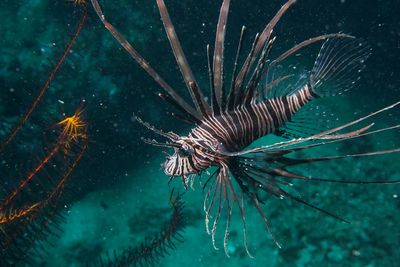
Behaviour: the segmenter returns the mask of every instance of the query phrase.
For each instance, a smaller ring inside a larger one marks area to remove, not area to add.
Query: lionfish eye
[[[193,149],[191,147],[185,146],[183,146],[179,149],[178,154],[183,157],[188,157],[192,155],[193,153]]]

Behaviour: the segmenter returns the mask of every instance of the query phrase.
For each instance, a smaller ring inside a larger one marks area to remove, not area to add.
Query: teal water
[[[25,230],[15,235],[18,241],[12,249],[16,257],[27,254],[25,262],[14,263],[6,250],[12,246],[2,246],[0,266],[16,265],[51,266],[93,266],[108,253],[118,255],[126,248],[136,246],[168,224],[172,211],[168,199],[172,188],[183,193],[183,187],[178,178],[169,187],[160,165],[164,160],[163,150],[142,143],[140,137],[154,137],[131,118],[134,113],[160,128],[184,134],[190,129],[171,117],[172,109],[156,96],[160,89],[135,63],[104,28],[89,4],[88,19],[66,60],[52,82],[48,91],[26,124],[1,155],[1,199],[24,178],[52,146],[55,124],[83,103],[89,136],[89,148],[68,180],[61,200],[55,209],[64,219],[49,219],[50,234],[35,235],[35,230]],[[190,189],[182,196],[185,207],[185,227],[182,233],[184,242],[175,242],[176,249],[168,249],[169,255],[160,258],[155,266],[293,266],[398,266],[400,261],[400,247],[399,185],[349,185],[296,182],[297,191],[306,199],[349,220],[351,224],[343,223],[286,199],[282,200],[268,197],[264,209],[276,237],[282,245],[282,249],[276,248],[256,210],[245,202],[249,247],[254,258],[248,258],[243,246],[241,221],[237,209],[233,215],[228,247],[231,257],[227,258],[223,250],[224,222],[222,218],[216,240],[219,250],[215,250],[204,226],[203,197],[201,186],[195,181],[194,190]],[[326,99],[321,103],[340,123],[354,119],[399,100],[400,21],[397,14],[400,7],[399,1],[325,1],[299,0],[285,15],[275,30],[277,38],[272,55],[278,55],[300,41],[323,33],[346,32],[361,38],[372,46],[373,52],[356,88],[345,95]],[[6,1],[0,3],[1,24],[0,85],[1,137],[5,137],[32,102],[73,32],[81,13],[79,7],[64,1]],[[170,84],[187,97],[184,86],[164,32],[155,3],[151,1],[124,1],[101,1],[107,17]],[[171,1],[166,2],[189,62],[200,84],[207,89],[208,83],[206,44],[213,43],[220,1]],[[318,177],[369,180],[400,180],[398,154],[316,164],[301,170]],[[229,70],[232,65],[240,28],[244,24],[249,30],[243,51],[248,52],[253,36],[262,29],[284,2],[255,0],[251,1],[233,0],[227,30],[226,61]],[[308,155],[329,155],[339,153],[355,153],[400,147],[398,130],[352,142],[310,151]],[[43,180],[61,173],[65,157],[59,156],[41,173],[41,181],[34,179],[14,207],[24,207],[24,203],[53,185]],[[289,61],[286,66],[309,71],[319,48],[318,44]],[[397,108],[374,119],[377,128],[398,124],[400,112]],[[0,225],[0,239],[2,243],[15,233],[19,224],[30,224],[29,219],[22,219],[11,226]],[[25,243],[31,234],[36,241],[27,250]],[[281,140],[272,138],[262,139],[262,144]],[[49,213],[37,215],[46,219]]]

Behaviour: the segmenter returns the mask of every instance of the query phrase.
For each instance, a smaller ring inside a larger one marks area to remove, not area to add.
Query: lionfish
[[[171,178],[180,177],[185,188],[198,176],[210,169],[214,170],[204,185],[205,189],[204,208],[207,233],[212,236],[212,243],[215,248],[215,236],[221,213],[226,212],[226,224],[224,238],[225,253],[229,256],[227,247],[232,209],[236,205],[240,212],[243,225],[243,236],[246,252],[251,256],[247,244],[244,205],[244,198],[254,205],[276,245],[280,246],[273,234],[262,208],[263,201],[260,196],[261,191],[280,198],[288,198],[312,208],[342,221],[347,221],[332,213],[316,206],[291,193],[286,188],[292,184],[288,180],[295,179],[354,184],[398,184],[400,181],[364,181],[325,179],[306,176],[290,170],[290,166],[348,158],[355,158],[400,152],[400,148],[354,154],[302,158],[290,156],[296,152],[399,128],[400,125],[372,130],[373,123],[363,127],[358,126],[362,122],[399,105],[400,101],[363,117],[340,126],[305,136],[298,133],[297,137],[288,140],[253,148],[247,148],[256,140],[268,134],[282,135],[282,132],[289,131],[289,123],[301,133],[303,121],[294,121],[293,116],[314,99],[332,96],[343,93],[353,87],[370,53],[370,47],[354,37],[343,33],[326,34],[309,39],[299,43],[272,61],[268,57],[275,39],[272,35],[274,28],[283,15],[296,0],[289,0],[284,4],[260,34],[256,35],[250,51],[240,68],[238,63],[241,53],[244,34],[246,27],[242,27],[234,63],[229,90],[225,90],[226,86],[224,71],[224,43],[230,0],[223,0],[218,19],[213,56],[209,44],[207,50],[211,97],[209,102],[196,81],[182,49],[167,9],[163,0],[157,0],[157,4],[166,33],[194,106],[185,101],[149,64],[106,19],[97,0],[92,0],[93,6],[104,25],[125,49],[137,62],[168,94],[158,94],[180,112],[179,118],[191,124],[192,128],[186,136],[160,130],[136,117],[138,121],[149,129],[167,140],[163,142],[147,139],[143,140],[152,145],[174,149],[174,153],[167,156],[165,162],[162,166],[166,175]],[[280,62],[307,46],[320,41],[324,41],[312,69],[303,83],[296,87],[278,91],[277,86],[286,76],[271,80],[267,85],[262,83],[263,78]],[[357,129],[350,130],[351,125]]]

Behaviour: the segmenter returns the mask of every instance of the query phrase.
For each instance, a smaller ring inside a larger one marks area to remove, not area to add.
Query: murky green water
[[[93,266],[108,254],[117,256],[128,247],[134,247],[169,226],[172,210],[169,200],[171,189],[181,192],[185,191],[178,178],[169,185],[160,165],[165,159],[161,149],[145,144],[140,137],[154,138],[150,132],[133,120],[133,112],[159,128],[186,135],[190,128],[171,116],[172,108],[156,95],[162,90],[129,56],[104,28],[89,2],[88,16],[82,30],[40,103],[15,137],[1,153],[0,215],[5,219],[10,211],[26,210],[29,206],[50,198],[45,209],[34,208],[10,224],[0,223],[1,256],[0,266],[25,266]],[[155,266],[325,266],[398,266],[400,261],[399,201],[400,185],[356,185],[295,181],[296,192],[309,201],[350,221],[346,224],[289,200],[266,196],[264,210],[273,231],[282,248],[277,248],[252,203],[245,201],[249,249],[255,258],[249,258],[243,246],[242,223],[237,209],[233,211],[227,259],[223,249],[224,217],[216,236],[216,245],[220,250],[215,250],[205,228],[203,206],[204,194],[196,179],[193,190],[189,188],[181,198],[185,204],[183,242],[175,241],[176,249],[167,249],[168,254],[156,261]],[[342,96],[326,98],[319,105],[336,120],[333,125],[355,119],[399,100],[400,21],[397,14],[400,7],[399,1],[323,0],[299,0],[284,16],[274,31],[277,39],[271,52],[272,59],[299,42],[319,34],[343,32],[359,37],[372,46],[373,52],[357,86]],[[5,1],[0,2],[1,25],[0,53],[0,134],[3,140],[30,106],[64,49],[82,15],[81,7],[65,1]],[[151,64],[176,90],[189,99],[162,26],[155,1],[123,1],[100,1],[106,16]],[[165,2],[192,69],[200,85],[208,89],[206,44],[213,44],[221,1],[170,1]],[[314,177],[355,180],[400,180],[398,153],[373,157],[318,163],[302,167],[300,171]],[[248,53],[254,35],[262,30],[285,1],[235,0],[231,4],[227,30],[225,56],[228,76],[231,71],[241,26],[245,24],[248,29],[242,52]],[[87,149],[62,188],[54,189],[79,154],[82,143],[76,144],[70,153],[60,149],[6,208],[4,202],[50,152],[57,142],[58,121],[73,114],[78,107],[84,108],[84,116],[89,140]],[[400,147],[399,130],[310,150],[306,155],[314,156],[358,153]],[[289,59],[283,68],[296,68],[297,75],[311,69],[320,43]],[[376,129],[399,124],[400,109],[395,108],[369,121],[376,122]],[[283,141],[274,137],[266,137],[259,144]],[[52,192],[56,192],[59,198],[53,198]],[[25,261],[14,263],[24,257]]]

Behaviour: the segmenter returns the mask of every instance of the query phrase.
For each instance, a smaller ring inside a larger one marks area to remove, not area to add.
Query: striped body
[[[237,107],[232,111],[227,111],[215,116],[211,116],[203,120],[200,125],[192,129],[187,140],[201,140],[204,142],[196,142],[195,148],[191,158],[187,160],[186,166],[190,164],[195,171],[198,172],[206,169],[212,165],[218,165],[223,159],[219,153],[213,153],[210,151],[236,152],[241,150],[246,147],[259,138],[271,133],[275,133],[303,106],[314,97],[310,86],[307,84],[293,94],[266,100],[256,103],[252,103],[248,106],[243,106]],[[185,167],[186,171],[189,168]]]

